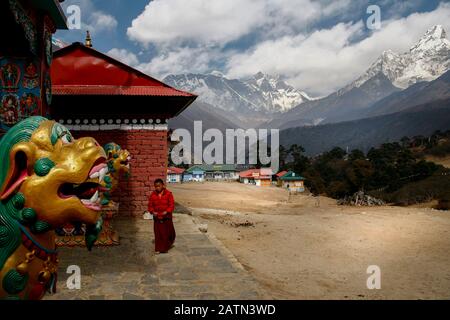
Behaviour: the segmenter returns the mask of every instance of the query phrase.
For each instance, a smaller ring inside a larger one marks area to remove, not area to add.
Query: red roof
[[[248,169],[250,170],[243,171],[239,173],[240,178],[252,178],[254,175],[254,173],[259,173],[259,169]]]
[[[275,175],[279,178],[283,176],[287,173],[289,172],[287,171],[282,171],[280,172]]]
[[[170,174],[182,174],[185,170],[185,169],[174,167],[170,167],[167,169],[167,173]]]
[[[264,179],[269,179],[271,178],[271,174],[269,174],[271,171],[271,169],[266,168],[263,168],[259,169],[251,169],[244,171],[240,172],[239,176],[241,177],[239,178],[245,178]]]
[[[52,89],[54,95],[115,95],[138,96],[159,96],[182,97],[190,97],[194,101],[197,96],[191,93],[176,89],[129,66],[115,59],[92,48],[87,47],[80,43],[74,43],[59,50],[55,51],[51,69]]]

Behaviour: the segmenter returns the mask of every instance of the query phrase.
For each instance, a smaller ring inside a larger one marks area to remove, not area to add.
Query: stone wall
[[[114,130],[92,131],[84,131],[70,130],[75,138],[86,136],[94,137],[101,145],[111,142],[115,142],[131,153],[131,177],[127,180],[122,178],[119,188],[113,196],[114,201],[120,202],[120,207],[119,214],[126,216],[141,216],[147,209],[147,200],[150,193],[153,188],[153,181],[158,178],[166,179],[168,161],[167,130],[144,130],[135,129],[131,130]]]

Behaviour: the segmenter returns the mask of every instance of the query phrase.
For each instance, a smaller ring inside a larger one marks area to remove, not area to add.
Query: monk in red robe
[[[173,245],[176,235],[172,219],[172,214],[174,210],[174,198],[171,192],[166,189],[162,179],[155,179],[154,184],[155,190],[150,194],[148,205],[148,210],[153,216],[154,224],[155,246],[155,253],[167,253],[168,251]]]

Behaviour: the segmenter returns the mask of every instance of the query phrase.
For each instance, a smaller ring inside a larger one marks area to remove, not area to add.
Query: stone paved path
[[[114,225],[121,237],[121,245],[114,247],[94,247],[90,253],[86,248],[59,248],[60,265],[58,275],[57,294],[47,295],[45,299],[169,299],[262,299],[271,298],[259,286],[257,282],[246,272],[229,252],[213,235],[201,233],[190,215],[174,214],[174,220],[177,236],[174,248],[166,254],[154,255],[153,250],[153,222],[149,220],[124,218],[114,220]],[[69,275],[66,271],[69,265],[78,265],[81,269],[81,289],[68,290],[65,283]]]

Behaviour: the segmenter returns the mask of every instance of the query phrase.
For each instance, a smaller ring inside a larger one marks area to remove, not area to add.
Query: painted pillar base
[[[104,206],[102,210],[103,224],[102,230],[94,246],[111,246],[120,244],[118,232],[113,229],[112,222],[113,217],[118,214],[119,208],[119,203],[111,201],[108,206]]]
[[[118,232],[113,229],[112,222],[113,217],[118,214],[119,204],[112,201],[106,206],[104,206],[102,210],[103,224],[102,230],[94,246],[111,246],[120,244]],[[57,230],[56,238],[55,242],[57,247],[73,247],[77,246],[84,247],[86,246],[84,233],[85,229],[85,225],[78,227],[72,225],[68,225],[63,228]]]

